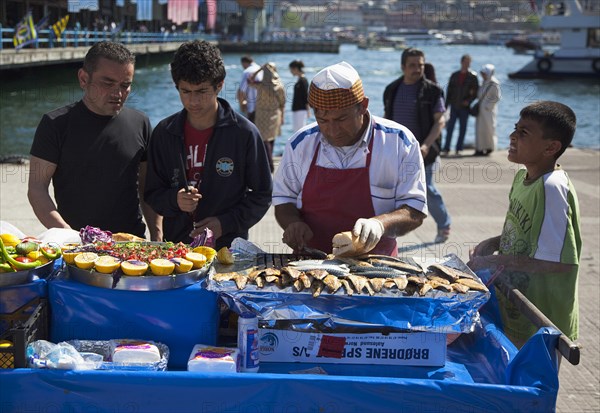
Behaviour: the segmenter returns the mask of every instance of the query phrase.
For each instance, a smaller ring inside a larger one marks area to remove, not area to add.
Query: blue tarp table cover
[[[0,288],[0,314],[9,314],[13,313],[26,304],[37,298],[46,298],[48,290],[46,279],[38,279],[29,283],[18,285]]]
[[[203,289],[198,282],[184,288],[155,291],[133,291],[105,289],[67,280],[61,275],[49,283],[49,302],[51,310],[50,329],[50,341],[56,343],[73,339],[90,340],[105,340],[126,338],[157,341],[167,345],[170,351],[169,369],[185,369],[192,349],[195,344],[216,345],[219,315],[217,303],[217,294]]]
[[[150,292],[113,291],[70,282],[58,278],[48,283],[53,323],[53,341],[75,338],[86,339],[105,339],[126,333],[163,342],[178,354],[176,362],[166,372],[144,371],[69,371],[24,369],[0,370],[0,412],[36,411],[101,412],[266,412],[358,412],[545,412],[554,411],[559,387],[556,348],[560,332],[551,328],[541,328],[519,352],[497,326],[489,302],[481,309],[482,316],[473,333],[462,335],[448,347],[445,367],[433,367],[325,364],[319,366],[327,375],[297,373],[319,365],[294,363],[262,363],[258,373],[207,373],[178,371],[188,356],[202,326],[217,319],[209,311],[216,306],[216,298],[198,284],[177,290]]]
[[[262,363],[259,373],[204,373],[179,371],[149,372],[68,371],[20,369],[0,372],[0,411],[137,412],[344,412],[526,412],[554,412],[558,387],[555,346],[559,333],[552,329],[542,329],[518,352],[500,331],[484,320],[474,333],[462,336],[449,347],[446,366],[441,368],[421,367],[328,364],[321,366],[329,375],[289,374],[290,371],[307,369],[315,365],[287,363]]]

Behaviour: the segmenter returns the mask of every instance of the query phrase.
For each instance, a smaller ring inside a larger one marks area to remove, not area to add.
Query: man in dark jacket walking
[[[449,238],[451,220],[441,195],[437,189],[433,178],[434,166],[438,164],[441,141],[441,134],[444,124],[444,116],[445,109],[442,89],[435,83],[424,77],[425,55],[420,49],[408,48],[403,51],[401,59],[401,67],[404,75],[388,85],[384,92],[384,117],[395,121],[407,127],[415,136],[420,145],[421,153],[424,159],[427,191],[427,202],[428,208],[437,225],[437,234],[434,242],[439,243],[444,242]]]
[[[230,246],[233,239],[237,237],[248,238],[248,230],[262,218],[270,206],[272,191],[272,180],[267,157],[261,137],[255,125],[234,111],[227,101],[217,97],[224,84],[225,74],[224,63],[218,48],[204,41],[195,40],[181,45],[177,51],[171,64],[171,73],[184,109],[162,120],[153,131],[149,148],[148,173],[145,195],[146,200],[156,212],[163,216],[163,237],[168,241],[187,243],[206,228],[212,231],[216,240],[216,247]]]
[[[479,85],[476,72],[470,70],[471,59],[470,55],[466,54],[461,57],[461,69],[453,73],[450,77],[447,90],[446,105],[450,107],[450,117],[446,126],[447,132],[443,153],[447,154],[450,150],[453,132],[456,120],[459,119],[459,135],[456,147],[456,154],[459,155],[463,148],[464,139],[466,132],[470,105],[476,98]]]

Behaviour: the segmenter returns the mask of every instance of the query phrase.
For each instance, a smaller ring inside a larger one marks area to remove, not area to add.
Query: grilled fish
[[[450,282],[454,282],[460,278],[464,278],[473,279],[472,275],[451,267],[445,265],[439,264],[432,264],[427,269],[435,273],[441,277],[448,279]]]

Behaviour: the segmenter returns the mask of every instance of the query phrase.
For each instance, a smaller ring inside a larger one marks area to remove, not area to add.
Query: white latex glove
[[[374,218],[367,219],[361,218],[356,221],[356,222],[352,231],[355,236],[359,237],[360,242],[365,245],[365,251],[371,251],[381,239],[384,233],[384,227],[381,221]]]

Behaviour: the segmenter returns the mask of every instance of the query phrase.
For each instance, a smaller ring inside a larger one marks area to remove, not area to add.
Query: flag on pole
[[[52,25],[52,28],[57,39],[60,40],[62,34],[66,28],[67,24],[69,20],[69,15],[67,15],[62,18]]]
[[[137,21],[149,21],[153,19],[153,9],[152,0],[137,0],[137,12],[136,17]]]
[[[37,40],[37,32],[32,17],[31,12],[28,12],[24,18],[18,24],[15,29],[15,34],[13,38],[13,42],[15,49],[19,49]]]
[[[167,18],[172,21],[176,24],[179,25],[185,22],[198,22],[198,0],[168,0]]]
[[[206,0],[207,12],[207,20],[206,27],[208,31],[212,31],[215,29],[217,13],[217,7],[216,0]]]

